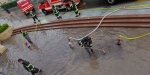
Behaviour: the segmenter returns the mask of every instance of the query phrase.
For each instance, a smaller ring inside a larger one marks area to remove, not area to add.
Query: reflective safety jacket
[[[23,37],[28,34],[26,31],[24,31],[20,34],[22,34],[22,38]]]
[[[33,17],[36,15],[32,12],[34,11],[29,11],[29,12],[32,18]]]
[[[59,13],[58,8],[59,7],[53,6],[55,7],[51,9],[53,9],[53,13],[56,14],[58,14]]]
[[[70,4],[70,6],[76,13],[78,10],[78,9],[77,5],[73,3],[74,4]]]
[[[21,34],[23,42],[24,40],[25,42],[24,38],[26,34],[27,35],[29,34],[25,31],[24,30]]]
[[[79,41],[79,45],[83,47],[84,46],[92,47],[92,40],[87,40],[87,37],[84,38]]]
[[[23,66],[26,70],[30,72],[34,70],[34,66],[32,64],[25,60],[23,60]]]

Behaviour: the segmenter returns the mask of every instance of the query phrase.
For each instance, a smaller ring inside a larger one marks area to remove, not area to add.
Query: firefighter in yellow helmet
[[[30,38],[28,34],[28,32],[20,30],[20,32],[22,36],[22,38],[25,38],[30,44],[34,44],[33,43]]]
[[[40,21],[35,14],[34,14],[32,10],[30,11],[29,12],[29,13],[33,19],[34,21],[34,23],[36,23],[36,19],[37,19],[39,23]]]
[[[92,41],[90,36],[87,36],[85,37],[79,41],[79,45],[82,47],[84,47],[86,51],[87,51],[90,56],[91,52],[93,53],[93,49],[91,48],[92,46]],[[90,50],[91,50],[91,51],[90,52]]]
[[[74,4],[76,3],[72,1],[71,0],[72,4],[70,4],[71,9],[74,10],[74,11],[76,15],[76,17],[80,16],[81,13],[80,13],[76,4]]]
[[[27,71],[32,73],[32,75],[36,75],[36,73],[42,72],[42,70],[33,66],[31,63],[26,60],[20,59],[18,59],[18,62],[23,65],[23,66]]]
[[[62,18],[59,14],[59,12],[57,6],[53,5],[52,6],[53,12],[57,18],[58,19],[62,19]]]

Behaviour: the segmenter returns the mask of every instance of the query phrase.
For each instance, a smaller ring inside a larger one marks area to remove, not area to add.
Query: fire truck
[[[22,12],[26,15],[28,14],[30,10],[34,10],[33,11],[35,10],[33,4],[29,1],[31,0],[18,0],[17,3]]]
[[[41,3],[38,7],[38,9],[44,13],[46,15],[51,12],[52,12],[52,5],[54,5],[58,6],[58,9],[64,9],[71,10],[70,6],[69,5],[71,2],[71,0],[41,0]],[[80,0],[73,0],[77,6],[80,2]]]

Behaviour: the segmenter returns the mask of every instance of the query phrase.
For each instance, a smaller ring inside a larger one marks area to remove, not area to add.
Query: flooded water
[[[38,31],[36,35],[34,36],[30,36],[34,44],[31,48],[32,49],[28,49],[23,43],[21,39],[21,35],[19,34],[10,38],[2,43],[2,44],[8,48],[8,50],[0,56],[0,75],[7,75],[11,74],[18,75],[30,75],[32,74],[28,72],[17,62],[18,58],[26,59],[36,67],[40,68],[44,71],[43,72],[36,75],[149,75],[150,73],[150,65],[149,67],[150,60],[150,56],[149,41],[150,35],[144,37],[133,41],[129,41],[124,39],[122,39],[122,45],[120,46],[116,45],[117,39],[120,34],[130,37],[133,37],[141,35],[150,32],[150,28],[114,28],[116,27],[109,28],[101,27],[95,32],[91,35],[93,42],[93,48],[96,49],[104,49],[106,52],[105,56],[101,51],[97,50],[94,50],[94,53],[91,58],[86,51],[82,48],[78,46],[78,45],[74,40],[74,44],[75,48],[73,50],[69,47],[67,37],[71,37],[80,38],[87,34],[95,28],[87,28],[57,29],[53,29],[45,31]]]

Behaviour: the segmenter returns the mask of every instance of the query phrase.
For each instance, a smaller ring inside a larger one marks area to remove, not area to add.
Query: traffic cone
[[[121,45],[121,37],[119,36],[117,40],[117,45]]]
[[[72,43],[71,44],[71,39],[69,37],[68,40],[69,43],[68,43],[71,48],[73,48],[74,47]]]

